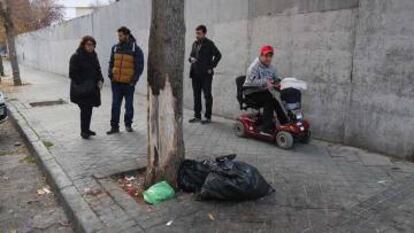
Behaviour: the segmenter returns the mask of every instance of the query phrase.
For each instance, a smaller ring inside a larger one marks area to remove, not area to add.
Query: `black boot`
[[[271,127],[268,127],[262,126],[260,130],[260,134],[267,136],[272,136],[274,132],[273,131]]]
[[[81,135],[82,138],[85,139],[89,139],[90,135],[91,134],[82,132]]]
[[[211,119],[212,118],[207,118],[203,120],[200,122],[203,124],[210,124],[212,122]]]
[[[115,134],[120,132],[119,129],[120,128],[116,128],[112,127],[110,131],[107,132],[107,135],[110,135]]]
[[[133,132],[134,131],[132,127],[133,126],[125,126],[126,131],[129,132]]]
[[[189,123],[197,123],[201,122],[201,118],[198,118],[196,117],[191,119],[190,118]]]
[[[88,129],[87,134],[89,134],[91,136],[96,136],[96,132],[89,130]]]

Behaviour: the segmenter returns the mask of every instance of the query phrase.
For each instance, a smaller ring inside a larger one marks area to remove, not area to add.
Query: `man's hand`
[[[98,88],[101,90],[103,86],[103,82],[101,81],[99,81],[98,84]]]
[[[189,63],[193,63],[192,64],[198,61],[197,60],[197,59],[193,57],[190,57],[189,61],[191,62]]]
[[[266,86],[268,90],[270,90],[274,88],[275,86],[273,80],[269,79],[267,79]]]

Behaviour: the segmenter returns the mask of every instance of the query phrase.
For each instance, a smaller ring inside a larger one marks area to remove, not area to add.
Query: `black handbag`
[[[88,97],[94,95],[95,91],[96,92],[97,87],[97,83],[93,80],[91,80],[87,79],[80,83],[75,83],[77,82],[72,81],[71,87],[73,95],[79,97]]]

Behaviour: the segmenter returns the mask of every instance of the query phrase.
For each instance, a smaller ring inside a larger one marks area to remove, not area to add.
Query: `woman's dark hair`
[[[84,48],[87,42],[92,42],[94,46],[95,47],[96,47],[96,43],[97,44],[95,39],[91,36],[84,36],[81,41],[79,45],[79,48]]]
[[[207,27],[204,25],[200,25],[196,27],[196,31],[202,31],[205,35],[207,32]]]
[[[118,33],[121,32],[126,35],[131,35],[131,33],[130,29],[126,28],[128,27],[123,26],[121,27],[117,30]]]

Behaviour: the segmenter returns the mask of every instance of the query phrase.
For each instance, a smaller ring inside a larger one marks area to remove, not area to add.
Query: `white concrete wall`
[[[400,157],[409,157],[414,161],[414,53],[414,0],[393,0],[389,1],[375,0],[361,0],[361,6],[359,10],[359,20],[357,28],[353,75],[351,103],[347,120],[345,139],[346,143],[387,153]]]
[[[345,112],[343,110],[347,103],[350,84],[350,74],[352,63],[353,39],[353,30],[355,14],[353,9],[340,10],[323,12],[312,12],[304,14],[297,14],[290,12],[279,14],[272,17],[264,16],[256,17],[253,21],[253,34],[252,41],[250,55],[255,56],[261,44],[274,44],[277,48],[276,64],[282,76],[297,77],[306,81],[309,85],[309,91],[304,93],[304,104],[307,115],[316,125],[313,132],[318,136],[329,135],[330,140],[339,141],[343,138]]]
[[[186,54],[188,54],[194,39],[194,28],[199,24],[206,24],[208,28],[208,35],[216,44],[223,53],[223,59],[217,69],[213,84],[214,102],[214,114],[230,117],[235,117],[240,113],[236,99],[235,77],[244,74],[249,64],[257,54],[261,44],[273,44],[277,49],[275,64],[283,76],[295,76],[308,82],[310,88],[304,95],[305,111],[312,124],[315,137],[345,143],[406,158],[414,155],[413,131],[407,130],[406,122],[414,126],[413,83],[413,30],[414,1],[410,0],[206,0],[186,0]],[[116,29],[122,25],[130,27],[146,55],[147,49],[151,12],[151,0],[124,0],[101,9],[96,13],[36,32],[20,35],[17,40],[18,56],[22,63],[47,71],[67,75],[69,58],[76,48],[82,36],[88,34],[94,36],[98,42],[97,50],[105,74],[111,46],[116,42]],[[192,107],[192,96],[191,83],[188,77],[189,65],[186,61],[184,102],[187,107]],[[142,77],[137,90],[146,93],[146,78]]]

